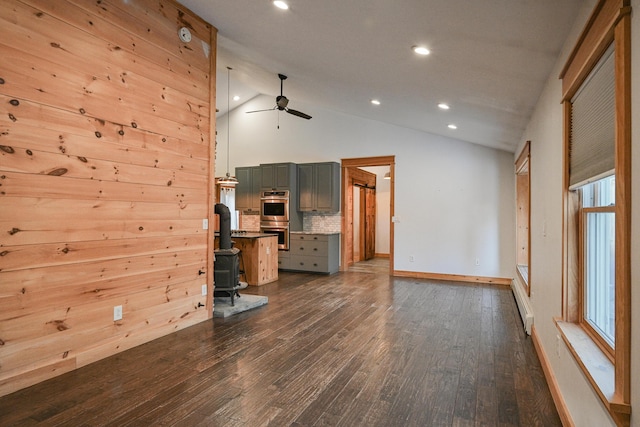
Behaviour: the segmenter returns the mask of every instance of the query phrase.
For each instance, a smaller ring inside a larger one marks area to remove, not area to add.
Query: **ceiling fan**
[[[283,83],[287,76],[282,74],[277,74],[281,82],[281,94],[276,97],[276,105],[270,109],[250,111],[246,113],[250,113],[279,110],[280,111],[284,111],[288,113],[308,120],[313,117],[300,111],[291,109],[287,107],[289,100],[286,96],[283,95]]]

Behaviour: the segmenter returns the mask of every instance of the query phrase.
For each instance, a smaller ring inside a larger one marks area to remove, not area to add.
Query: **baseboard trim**
[[[375,253],[374,256],[376,258],[390,258],[390,254],[388,253]]]
[[[471,282],[497,285],[504,286],[511,286],[512,278],[485,277],[481,276],[474,276],[436,273],[420,272],[393,270],[393,276],[400,277],[406,277],[415,278],[444,281],[467,282]]]
[[[563,397],[561,393],[557,382],[550,365],[549,361],[543,348],[539,340],[535,326],[536,325],[532,325],[532,331],[531,335],[535,349],[539,359],[555,405],[562,423],[563,427],[576,427],[571,417]]]

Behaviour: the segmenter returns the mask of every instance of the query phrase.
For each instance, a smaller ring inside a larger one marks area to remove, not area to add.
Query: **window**
[[[582,298],[582,311],[581,320],[588,331],[608,355],[612,358],[615,347],[615,176],[611,176],[587,185],[580,188],[582,204],[581,208],[582,262],[583,269],[581,282],[583,283],[584,294]]]
[[[515,164],[516,174],[516,203],[517,207],[516,222],[516,241],[517,245],[516,254],[516,265],[517,271],[523,282],[527,295],[530,295],[530,202],[530,141],[527,141],[521,152]]]
[[[630,0],[599,0],[585,28],[561,73],[564,117],[564,158],[563,291],[562,318],[557,320],[557,325],[570,351],[617,425],[630,425],[631,358],[631,236],[631,164],[631,49]]]

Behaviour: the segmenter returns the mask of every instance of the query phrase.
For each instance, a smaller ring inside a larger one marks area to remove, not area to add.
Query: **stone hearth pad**
[[[268,297],[264,296],[251,295],[240,293],[241,297],[239,299],[236,295],[234,307],[231,304],[231,298],[227,297],[214,297],[214,317],[220,317],[224,318],[262,306],[268,304]]]

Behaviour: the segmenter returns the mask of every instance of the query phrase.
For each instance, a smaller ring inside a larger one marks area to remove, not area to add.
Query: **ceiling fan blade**
[[[308,120],[312,118],[312,116],[296,110],[290,109],[286,108],[288,109],[285,109],[288,113],[294,115]]]
[[[245,113],[254,113],[259,112],[272,111],[276,109],[278,107],[275,107],[273,108],[260,110],[248,111]]]

